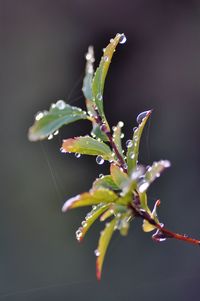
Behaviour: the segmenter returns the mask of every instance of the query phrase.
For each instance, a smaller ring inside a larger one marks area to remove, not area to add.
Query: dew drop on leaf
[[[79,153],[75,153],[75,157],[78,158],[82,157],[81,156],[81,154]]]
[[[88,226],[87,225],[87,222],[86,221],[82,221],[81,225],[84,227]]]
[[[133,146],[133,144],[132,140],[127,140],[126,143],[126,147],[129,148]]]
[[[58,130],[56,131],[55,131],[53,135],[54,135],[54,136],[59,134],[59,130]]]
[[[122,34],[119,40],[120,45],[121,44],[124,44],[127,40],[126,36],[123,34]]]
[[[124,125],[124,122],[123,121],[120,121],[119,120],[118,125],[121,129]]]
[[[139,185],[139,192],[141,193],[145,192],[148,188],[149,187],[149,183],[145,181],[140,184]]]
[[[97,156],[96,159],[97,164],[102,165],[104,162],[104,158],[103,160],[102,156]]]
[[[141,112],[137,117],[136,120],[139,125],[150,111],[143,111],[145,112]]]
[[[100,255],[100,253],[98,249],[97,248],[94,252],[96,257],[99,257]]]
[[[137,128],[138,127],[133,127],[133,132],[135,132]]]
[[[53,135],[51,133],[48,137],[48,141],[49,140],[53,139]]]
[[[108,56],[104,56],[103,58],[105,62],[108,62],[109,61],[109,57]]]
[[[60,110],[61,110],[65,109],[66,105],[64,101],[62,100],[58,100],[56,103],[56,107]]]
[[[43,118],[44,114],[43,112],[38,112],[35,117],[35,120],[38,121],[42,118]]]
[[[97,94],[97,98],[100,102],[103,98],[101,93],[100,93]]]
[[[134,152],[131,152],[130,154],[130,158],[133,159],[135,158],[135,156]]]

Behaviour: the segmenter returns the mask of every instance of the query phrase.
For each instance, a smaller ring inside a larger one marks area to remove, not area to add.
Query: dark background
[[[66,199],[90,188],[92,180],[100,173],[107,171],[109,165],[97,166],[93,157],[76,159],[71,155],[63,155],[59,151],[62,139],[88,133],[89,125],[85,121],[66,127],[52,142],[30,143],[27,139],[27,130],[32,123],[34,114],[41,109],[47,109],[51,103],[59,99],[64,99],[75,105],[84,106],[81,90],[81,83],[84,71],[84,55],[89,44],[95,45],[97,62],[100,58],[102,49],[117,32],[124,32],[127,37],[127,44],[119,46],[114,56],[107,80],[105,92],[105,109],[111,125],[122,119],[125,123],[125,140],[129,138],[138,112],[152,108],[154,110],[149,129],[144,135],[142,149],[141,162],[145,163],[160,159],[170,159],[172,166],[153,186],[149,192],[149,202],[151,207],[156,198],[161,198],[162,205],[159,211],[160,218],[170,229],[200,238],[200,206],[199,187],[200,173],[199,169],[200,159],[199,119],[200,99],[200,1],[174,1],[138,0],[126,1],[58,0],[54,1],[0,0],[0,49],[1,149],[0,181],[1,185],[0,226],[0,300],[71,300],[93,300],[98,301],[138,300],[199,300],[200,262],[200,248],[173,240],[160,244],[153,243],[149,234],[143,234],[139,220],[133,223],[127,239],[116,233],[109,248],[104,267],[102,280],[99,284],[95,278],[95,259],[94,252],[102,225],[95,225],[81,245],[76,242],[74,234],[85,214],[85,209],[76,210],[63,215],[61,211],[62,204]]]

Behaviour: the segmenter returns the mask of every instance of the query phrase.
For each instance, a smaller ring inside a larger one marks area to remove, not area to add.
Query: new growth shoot
[[[34,141],[46,139],[52,139],[58,132],[61,127],[70,123],[81,120],[86,120],[91,123],[92,129],[89,135],[70,138],[63,140],[61,148],[61,153],[74,153],[77,159],[82,155],[91,155],[96,157],[97,164],[102,165],[104,161],[108,161],[110,165],[110,169],[107,175],[101,175],[93,182],[92,187],[89,192],[86,192],[71,198],[64,203],[62,210],[64,213],[70,209],[85,206],[92,207],[76,232],[76,237],[79,242],[82,241],[85,235],[94,222],[98,219],[102,222],[106,221],[105,228],[101,233],[98,246],[95,251],[96,261],[96,275],[99,280],[101,277],[102,267],[106,251],[112,236],[115,231],[119,231],[122,236],[127,235],[131,222],[137,218],[141,219],[144,232],[154,231],[152,237],[154,241],[159,242],[172,238],[184,241],[195,245],[199,245],[200,241],[187,236],[175,233],[166,229],[159,219],[157,213],[157,209],[160,205],[160,200],[156,200],[152,211],[148,206],[148,202],[147,193],[150,186],[161,174],[164,170],[170,167],[170,162],[167,160],[162,160],[155,162],[150,166],[141,165],[138,160],[141,135],[148,120],[152,113],[152,110],[148,110],[139,114],[136,120],[138,125],[133,128],[133,135],[126,141],[126,149],[123,151],[121,140],[124,136],[122,130],[124,123],[120,120],[117,125],[111,128],[107,120],[104,110],[103,102],[104,98],[104,87],[105,81],[112,57],[118,44],[124,44],[126,40],[125,34],[117,34],[103,51],[103,55],[95,72],[93,65],[95,61],[93,47],[90,46],[86,55],[86,67],[82,90],[85,98],[86,110],[67,104],[63,100],[59,100],[51,105],[49,111],[44,111],[36,114],[34,124],[29,130],[29,140]]]

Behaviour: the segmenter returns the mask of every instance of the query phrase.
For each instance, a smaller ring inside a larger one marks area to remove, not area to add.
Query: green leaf
[[[76,236],[77,240],[81,242],[87,232],[92,225],[103,212],[106,211],[109,206],[109,204],[98,204],[97,206],[93,206],[93,208],[86,216],[84,221],[82,221],[81,226],[76,232]]]
[[[121,138],[122,136],[121,129],[123,126],[123,122],[121,121],[119,122],[118,122],[117,126],[113,128],[113,140],[115,144],[116,145],[119,152],[122,157],[124,158],[123,150],[122,147]]]
[[[110,172],[113,179],[116,185],[121,189],[123,189],[128,186],[130,181],[128,175],[124,172],[123,171],[120,167],[114,164],[111,164],[110,168]]]
[[[90,117],[92,124],[92,128],[93,126],[91,133],[92,136],[101,139],[103,141],[107,141],[109,140],[105,133],[102,131],[101,131],[100,127],[97,123],[95,119],[96,114],[97,115],[94,108],[94,102],[88,99],[86,99],[86,104],[88,113]]]
[[[118,227],[121,235],[123,236],[127,236],[130,225],[130,222],[132,219],[133,218],[132,213],[129,209],[128,211],[123,214],[122,215],[120,218],[120,222]]]
[[[106,120],[103,107],[103,95],[105,79],[109,68],[112,57],[116,47],[119,42],[121,37],[122,37],[122,34],[117,34],[115,38],[111,40],[111,41],[107,47],[105,48],[104,53],[101,59],[99,66],[96,71],[93,79],[92,88],[93,99],[92,99],[96,105],[100,115],[104,121]]]
[[[136,169],[139,151],[140,141],[143,130],[146,123],[152,111],[147,111],[140,114],[146,113],[146,114],[141,121],[138,126],[135,130],[133,135],[133,139],[129,141],[128,145],[127,155],[127,159],[128,169],[129,175],[135,169]]]
[[[80,207],[87,206],[95,205],[101,203],[109,203],[114,202],[117,200],[118,196],[113,191],[106,189],[101,189],[97,190],[84,193],[75,197],[73,197],[66,201],[63,206],[62,211],[65,212],[69,209]]]
[[[95,139],[89,136],[83,136],[72,138],[65,140],[63,140],[63,142],[61,150],[63,152],[70,152],[83,154],[87,155],[91,155],[102,156],[102,158],[106,160],[110,160],[111,158],[112,152],[109,146],[102,142],[98,141]]]
[[[147,220],[143,220],[143,222],[142,227],[144,232],[150,232],[154,230],[155,228],[156,230],[156,227],[148,222]]]
[[[115,183],[110,175],[105,175],[107,176],[102,176],[102,177],[97,179],[94,181],[92,189],[96,190],[97,189],[103,188],[113,190],[119,190],[119,188]]]
[[[100,236],[98,247],[96,251],[95,252],[97,256],[96,267],[96,271],[97,279],[100,280],[101,276],[102,268],[106,251],[107,251],[108,246],[112,236],[115,229],[116,224],[117,220],[115,219],[113,219],[110,223],[106,224],[106,226],[104,230],[102,232]]]
[[[110,208],[101,215],[100,220],[101,222],[105,221],[105,220],[113,215],[114,215],[114,211],[112,207],[112,204],[110,207],[112,208]]]
[[[94,70],[93,68],[93,64],[95,60],[94,55],[94,51],[92,46],[89,46],[88,51],[86,55],[86,62],[85,77],[84,77],[82,90],[84,95],[87,101],[92,99],[92,82]],[[88,109],[88,105],[86,101],[86,105]]]
[[[157,162],[154,162],[152,166],[148,168],[148,169],[141,181],[138,184],[138,189],[140,192],[144,192],[148,189],[150,185],[154,180],[160,176],[161,172],[163,172],[166,168],[170,167],[170,162],[167,160],[161,160]]]
[[[30,141],[35,141],[44,139],[54,134],[54,132],[64,125],[83,119],[88,119],[86,112],[77,107],[71,106],[70,105],[65,103],[63,100],[59,100],[54,104],[52,104],[49,111],[40,112],[36,115],[34,124],[33,125],[29,130],[28,136]]]

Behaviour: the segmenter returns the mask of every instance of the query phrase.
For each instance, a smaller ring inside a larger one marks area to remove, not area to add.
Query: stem
[[[110,131],[106,125],[107,124],[103,123],[102,119],[97,110],[95,110],[96,113],[95,120],[97,123],[101,128],[101,129],[105,134],[107,136],[111,146],[119,162],[120,166],[126,174],[127,172],[127,168],[124,167],[125,163],[124,159],[119,152],[117,147],[113,139],[112,135]]]
[[[148,221],[148,222],[154,226],[159,230],[162,235],[162,233],[164,234],[166,238],[173,238],[178,240],[185,241],[185,242],[197,245],[200,245],[200,240],[195,239],[190,237],[189,236],[176,233],[173,232],[165,228],[160,224],[155,221],[147,212],[138,208],[132,204],[131,207],[131,208],[136,216],[137,216]]]

